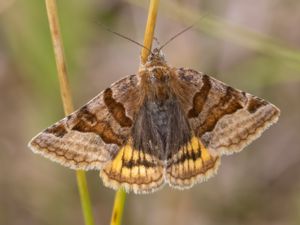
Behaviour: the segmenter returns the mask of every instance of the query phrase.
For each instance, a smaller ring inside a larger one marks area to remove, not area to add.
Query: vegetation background
[[[151,195],[128,195],[124,215],[124,224],[197,224],[216,225],[220,224],[291,225],[300,224],[300,142],[299,138],[300,122],[300,28],[300,2],[296,0],[267,0],[263,1],[215,0],[178,0],[174,1],[162,1],[157,23],[156,36],[162,43],[183,28],[196,22],[195,28],[179,37],[167,46],[164,51],[168,63],[177,67],[187,67],[206,72],[233,86],[266,99],[278,106],[282,112],[279,122],[241,153],[223,159],[218,175],[207,182],[186,191],[177,191],[167,187]],[[63,117],[52,47],[44,2],[35,0],[2,0],[0,4],[0,133],[0,224],[12,225],[27,224],[35,225],[74,224],[83,224],[82,216],[74,171],[68,169],[32,153],[27,147],[27,142],[40,131]],[[116,0],[58,1],[59,12],[72,89],[76,107],[81,106],[111,83],[126,75],[135,73],[139,67],[140,48],[104,30],[100,24],[142,42],[146,18],[148,1],[129,0],[125,1]],[[114,195],[113,191],[104,187],[95,170],[87,173],[96,224],[109,224]]]

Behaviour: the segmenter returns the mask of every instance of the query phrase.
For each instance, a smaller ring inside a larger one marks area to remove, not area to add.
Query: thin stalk
[[[56,2],[55,0],[45,0],[48,18],[52,40],[55,58],[60,87],[61,96],[65,115],[67,115],[74,111],[73,103],[71,93],[67,76],[67,71],[66,62],[64,54],[63,45],[60,30]],[[80,171],[76,171],[77,181],[83,213],[84,217],[85,225],[94,225],[92,210],[85,173],[86,172],[78,170]]]
[[[145,64],[147,60],[149,53],[150,53],[148,49],[151,49],[152,45],[153,38],[157,15],[160,0],[151,0],[150,3],[148,13],[148,17],[146,26],[145,30],[143,46],[144,44],[145,48],[142,48],[141,55],[141,64]],[[123,189],[119,189],[116,193],[115,198],[112,215],[111,221],[111,225],[121,225],[125,201],[126,197],[126,193]]]
[[[126,197],[126,193],[121,187],[116,193],[114,202],[113,211],[111,219],[111,225],[121,225],[122,221],[122,219],[124,208]]]
[[[146,27],[144,35],[144,40],[143,45],[147,48],[142,48],[141,57],[141,63],[144,64],[146,63],[149,53],[150,52],[146,49],[151,49],[152,47],[152,43],[154,35],[154,31],[156,23],[157,14],[160,0],[151,0],[150,3],[149,7],[148,16]]]

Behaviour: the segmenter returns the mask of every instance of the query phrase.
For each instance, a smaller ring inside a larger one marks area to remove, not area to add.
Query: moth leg
[[[217,155],[212,155],[204,146],[201,142],[199,138],[193,136],[190,141],[190,142],[181,147],[177,153],[168,161],[166,171],[166,179],[170,186],[181,189],[190,188],[195,184],[206,180],[216,173],[218,167],[220,163],[220,157]]]
[[[164,183],[163,168],[162,162],[157,159],[153,156],[140,150],[134,149],[131,144],[127,144],[119,150],[117,154],[110,163],[109,163],[100,171],[100,175],[105,185],[114,189],[124,188],[128,192],[132,191],[136,193],[147,193],[152,192],[156,190],[161,187]]]

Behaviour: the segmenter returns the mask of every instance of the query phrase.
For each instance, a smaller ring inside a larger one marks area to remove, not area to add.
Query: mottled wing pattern
[[[259,136],[268,126],[277,121],[280,113],[278,108],[264,100],[233,88],[213,78],[190,69],[174,69],[168,68],[173,77],[169,82],[174,99],[166,99],[163,106],[155,102],[144,102],[144,93],[141,89],[139,78],[135,75],[128,76],[113,84],[81,108],[45,130],[32,139],[29,145],[33,151],[71,168],[76,169],[98,169],[105,185],[117,189],[121,187],[136,193],[147,193],[158,189],[166,182],[177,188],[187,188],[208,178],[216,172],[222,154],[229,154],[240,151],[248,144]],[[143,112],[143,103],[147,110]],[[153,130],[157,131],[153,136]]]
[[[280,113],[279,109],[272,104],[262,99],[245,92],[235,89],[209,76],[190,69],[178,69],[176,73],[183,87],[189,87],[188,92],[182,93],[182,99],[190,125],[196,136],[200,138],[204,146],[213,154],[231,154],[242,150],[247,145],[261,135],[264,130],[277,121]]]
[[[136,74],[124,78],[113,84],[81,108],[43,131],[30,141],[29,146],[33,151],[73,169],[80,169],[84,170],[93,169],[100,169],[117,154],[119,150],[129,139],[134,111],[137,107],[134,105],[137,101],[139,95],[137,86],[138,82]]]

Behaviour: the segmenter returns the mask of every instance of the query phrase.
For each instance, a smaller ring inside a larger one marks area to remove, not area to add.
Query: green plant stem
[[[84,215],[85,225],[94,225],[94,222],[92,210],[91,203],[89,195],[85,171],[79,170],[77,172],[76,170],[77,184],[80,196],[83,213]]]
[[[121,188],[116,192],[115,199],[114,203],[112,216],[111,221],[111,225],[121,225],[122,221],[122,219],[124,208],[126,197],[126,192]]]
[[[150,52],[146,49],[151,49],[152,45],[152,43],[156,21],[159,4],[160,0],[151,0],[150,3],[149,7],[147,23],[146,25],[144,37],[144,46],[147,48],[142,48],[141,55],[141,64],[145,64],[147,60],[149,53]],[[120,225],[122,221],[122,219],[126,195],[125,191],[123,189],[119,189],[116,193],[113,209],[111,221],[111,225]]]
[[[70,88],[69,83],[67,77],[67,71],[66,62],[63,49],[63,43],[61,37],[56,2],[55,0],[45,0],[48,18],[52,40],[57,70],[59,80],[61,95],[62,100],[65,114],[67,115],[74,111]],[[76,171],[77,181],[83,213],[84,217],[85,225],[94,225],[92,210],[87,184],[85,173],[84,171]]]

